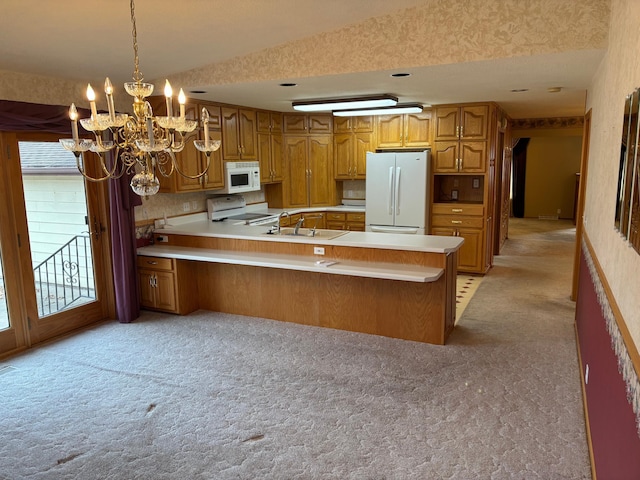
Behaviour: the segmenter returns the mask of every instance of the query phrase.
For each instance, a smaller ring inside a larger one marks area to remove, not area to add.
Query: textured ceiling
[[[522,6],[514,0],[451,0],[445,4],[436,0],[181,0],[136,0],[140,69],[148,80],[174,77],[187,91],[199,89],[207,92],[193,97],[290,112],[292,99],[388,92],[398,95],[401,101],[416,101],[428,104],[497,100],[513,118],[580,115],[584,113],[586,89],[604,54],[603,29],[609,21],[601,13],[607,0],[531,0],[517,15],[539,20],[540,24],[503,21],[511,13],[504,9]],[[130,80],[133,69],[133,52],[128,0],[2,0],[0,7],[0,70],[95,82],[108,75],[115,84]],[[429,64],[428,44],[407,52],[402,47],[429,38],[431,28],[436,31],[430,12],[451,24],[474,5],[480,8],[476,25],[486,25],[485,38],[475,39],[475,31],[463,38],[467,43],[456,46],[459,36],[451,35],[452,40],[432,37],[452,43],[458,49],[447,52],[439,46],[439,64]],[[582,25],[568,27],[559,23],[544,31],[557,8],[570,4],[581,5],[571,22]],[[494,37],[501,41],[491,45],[497,52],[495,59],[473,49]],[[401,79],[391,78],[391,72],[410,72],[412,76]],[[299,86],[288,89],[278,86],[283,81],[295,81]],[[519,56],[504,48],[517,43],[522,52]],[[541,38],[523,40],[527,28]],[[561,93],[547,93],[547,87],[562,87]],[[419,14],[424,16],[417,25],[411,22]],[[407,26],[406,30],[395,31],[389,27]],[[369,53],[363,39],[375,47]],[[323,55],[323,41],[331,55]],[[529,91],[516,93],[510,90],[523,88]],[[371,68],[365,68],[371,54]]]

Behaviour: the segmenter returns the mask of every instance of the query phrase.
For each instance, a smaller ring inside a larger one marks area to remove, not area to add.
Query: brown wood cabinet
[[[337,230],[360,231],[365,231],[365,212],[326,212],[326,228]]]
[[[144,256],[137,256],[138,275],[141,292],[141,307],[173,313],[184,314],[190,313],[198,308],[197,301],[197,286],[187,271],[186,265],[179,260],[164,258]]]
[[[336,180],[345,180],[366,179],[366,152],[375,150],[374,139],[374,116],[363,116],[361,117],[334,117],[334,171]]]
[[[487,170],[487,156],[490,115],[489,114],[489,105],[485,104],[477,105],[455,105],[437,106],[434,110],[434,147],[432,151],[433,173],[481,173]]]
[[[333,176],[333,164],[332,141],[331,135],[284,135],[284,153],[285,175],[283,182],[283,202],[285,207],[326,206],[332,206],[335,201],[335,182]]]
[[[222,156],[225,161],[234,160],[257,160],[258,156],[257,126],[256,111],[254,110],[242,108],[222,107],[221,112],[222,146]]]
[[[204,130],[200,120],[202,107],[207,108],[210,115],[209,127],[211,140],[221,140],[220,123],[220,108],[216,106],[190,103],[185,106],[185,118],[198,121],[198,127],[184,138],[185,145],[183,150],[174,154],[177,168],[187,176],[196,176],[207,167],[207,156],[196,149],[193,143],[194,139],[204,139]],[[209,167],[206,174],[198,178],[192,178],[174,173],[168,177],[157,174],[160,185],[160,193],[173,193],[190,192],[213,189],[218,189],[224,187],[223,165],[220,149],[210,154]],[[151,103],[157,107],[164,105],[165,97],[152,97]]]
[[[455,236],[463,237],[465,241],[458,253],[458,270],[473,273],[485,273],[490,266],[485,255],[487,233],[485,215],[485,209],[483,205],[478,205],[447,203],[434,203],[432,209],[432,227],[431,231],[432,235]]]
[[[434,110],[434,141],[440,141],[463,140],[487,140],[488,136],[489,112],[489,107],[486,103],[477,105],[455,105],[437,106]]]
[[[283,119],[284,134],[331,134],[333,131],[333,118],[331,115],[321,114],[284,114]]]
[[[431,146],[431,111],[426,110],[421,113],[413,114],[379,115],[376,120],[377,132],[377,147],[381,149],[388,148],[414,148],[427,147]]]
[[[257,120],[258,158],[260,163],[261,183],[274,183],[281,182],[283,178],[283,117],[281,113],[273,112],[257,111]]]

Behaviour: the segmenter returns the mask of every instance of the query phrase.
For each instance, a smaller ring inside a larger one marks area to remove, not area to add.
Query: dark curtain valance
[[[47,105],[5,100],[0,100],[0,131],[17,132],[33,131],[71,135],[71,125],[69,117],[69,106]],[[78,112],[81,118],[90,116],[90,110],[78,108]]]

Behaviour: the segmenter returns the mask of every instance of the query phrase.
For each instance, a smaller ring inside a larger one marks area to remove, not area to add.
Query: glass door
[[[60,146],[57,135],[21,134],[10,136],[15,153],[9,161],[11,184],[11,197],[14,207],[14,233],[17,237],[17,244],[22,304],[20,315],[12,316],[9,304],[9,328],[21,323],[27,334],[26,343],[33,344],[109,317],[112,313],[109,306],[113,304],[108,235],[106,231],[107,220],[106,183],[87,182],[77,170],[75,157]],[[11,292],[5,296],[11,301]]]

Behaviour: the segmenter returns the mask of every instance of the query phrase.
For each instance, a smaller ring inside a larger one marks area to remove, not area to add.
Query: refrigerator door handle
[[[401,171],[401,167],[396,167],[395,189],[395,205],[396,215],[400,215],[400,183]]]
[[[394,167],[389,167],[388,189],[388,211],[391,216],[393,213],[393,179],[394,173],[393,171]]]

